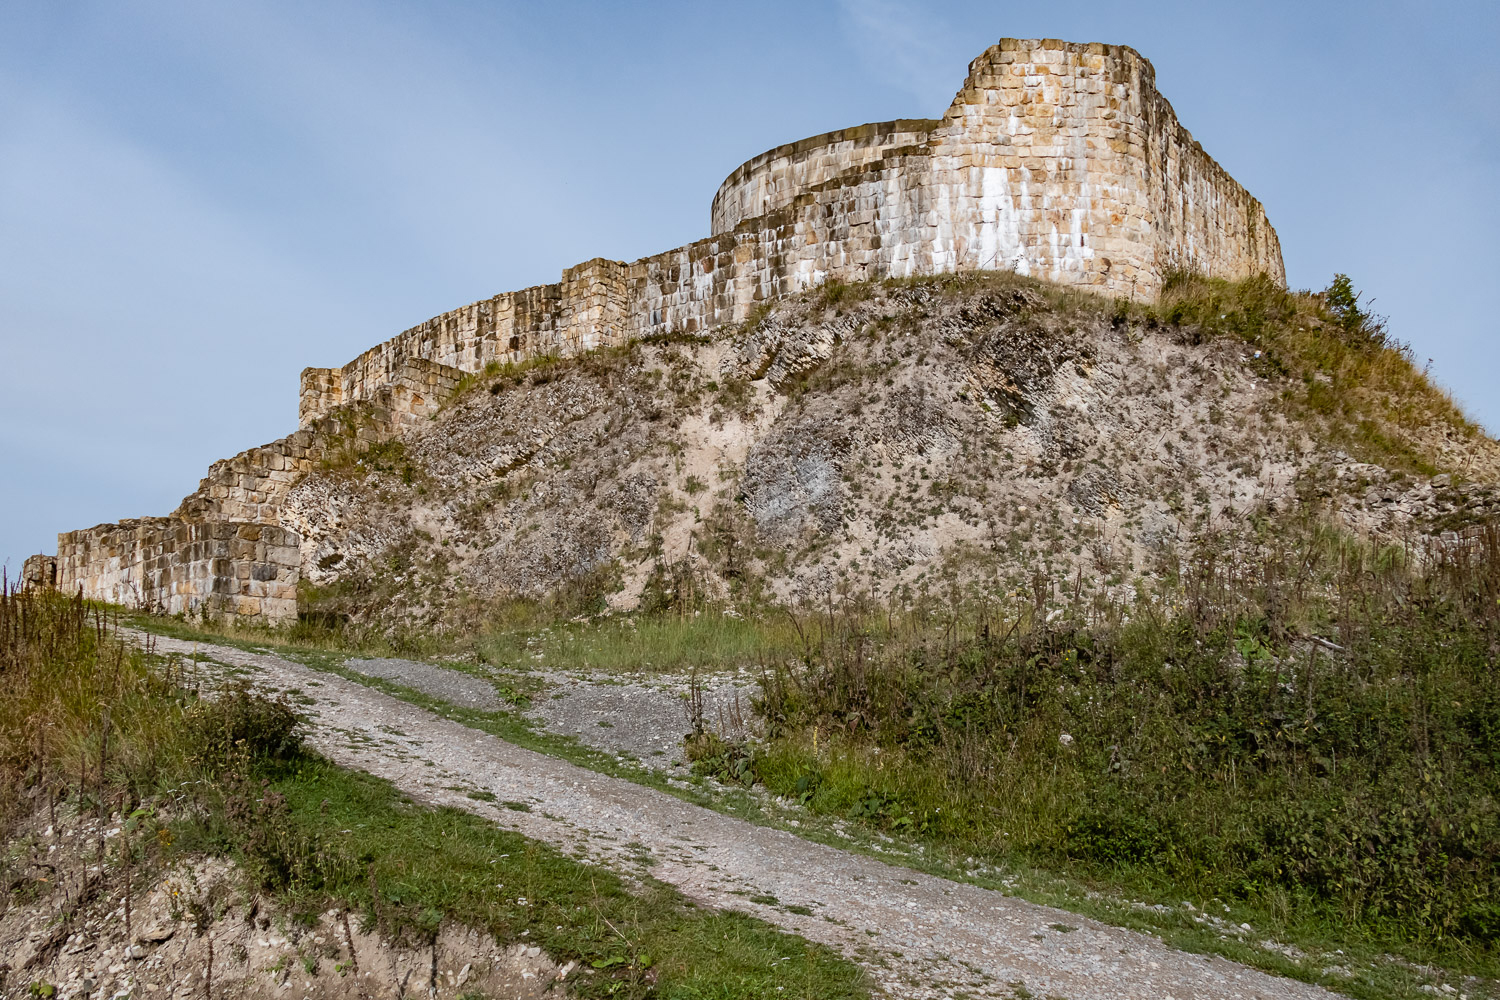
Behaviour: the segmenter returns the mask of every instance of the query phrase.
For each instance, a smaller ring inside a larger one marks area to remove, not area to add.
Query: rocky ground
[[[687,676],[659,676],[615,673],[551,672],[540,675],[549,693],[528,713],[552,732],[573,737],[590,746],[658,770],[681,774],[687,770],[682,758],[684,736],[698,726],[732,740],[741,740],[754,735],[755,728],[749,702],[757,687],[749,674],[716,674],[699,682]],[[695,689],[701,699],[695,720],[693,703]]]
[[[695,675],[671,673],[534,670],[527,674],[528,683],[541,692],[525,713],[544,728],[636,764],[680,775],[688,772],[682,756],[684,735],[699,728],[738,741],[754,736],[758,729],[751,711],[751,700],[758,687],[749,671],[719,672],[700,678]],[[344,668],[405,687],[456,706],[492,711],[506,706],[491,678],[402,658],[343,659]]]
[[[336,910],[297,918],[248,893],[232,864],[216,859],[192,859],[133,887],[128,905],[121,872],[102,885],[99,869],[88,864],[96,840],[119,836],[122,819],[117,815],[103,821],[69,814],[36,817],[10,844],[20,863],[11,865],[12,881],[37,887],[31,905],[11,905],[0,916],[0,996],[78,998],[285,998],[385,998],[474,994],[496,998],[536,998],[565,981],[572,968],[556,965],[535,946],[498,947],[488,936],[461,926],[445,926],[430,945],[415,947],[363,926],[360,917]],[[87,903],[68,920],[59,919],[82,891]]]

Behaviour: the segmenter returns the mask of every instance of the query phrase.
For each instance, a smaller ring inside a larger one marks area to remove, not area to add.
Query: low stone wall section
[[[328,456],[329,447],[362,447],[389,438],[434,415],[459,386],[464,374],[455,368],[419,358],[407,358],[392,376],[393,383],[379,387],[369,398],[314,419],[313,424],[286,437],[213,464],[195,492],[184,499],[172,516],[189,520],[220,519],[274,525],[280,523],[280,505],[288,490],[306,473]]]
[[[282,502],[294,483],[338,449],[357,450],[400,433],[417,421],[428,419],[459,384],[461,372],[423,359],[408,359],[392,385],[382,387],[372,399],[340,409],[289,436],[213,464],[195,492],[184,499],[172,516],[107,524],[59,535],[58,557],[33,557],[25,564],[28,581],[50,567],[55,585],[94,599],[167,612],[241,616],[272,622],[292,620],[297,616],[296,588],[301,576],[301,536],[280,522]]]
[[[20,585],[22,589],[48,589],[56,586],[57,565],[55,557],[44,554],[38,554],[29,557],[24,561]]]
[[[174,518],[143,518],[60,535],[57,559],[57,587],[67,592],[82,591],[85,598],[173,614],[233,614],[275,622],[294,620],[297,613],[296,591],[300,575],[300,541],[295,532],[272,526],[225,521],[189,522]]]

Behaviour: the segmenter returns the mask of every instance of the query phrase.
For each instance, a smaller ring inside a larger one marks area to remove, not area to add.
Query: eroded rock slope
[[[944,578],[1023,586],[1040,573],[1087,587],[1114,586],[1155,570],[1199,532],[1251,515],[1322,508],[1358,531],[1395,536],[1454,532],[1493,511],[1500,449],[1420,378],[1396,400],[1294,356],[1285,339],[1255,333],[1269,322],[1300,344],[1338,336],[1316,298],[1262,289],[1272,306],[1226,298],[1223,313],[1130,307],[1007,275],[827,287],[766,309],[739,329],[713,337],[648,341],[575,359],[489,371],[469,381],[441,412],[397,442],[339,451],[289,490],[280,519],[303,537],[304,604],[340,614],[458,623],[511,596],[606,600],[619,609],[693,593],[813,600],[847,589],[891,595]]]

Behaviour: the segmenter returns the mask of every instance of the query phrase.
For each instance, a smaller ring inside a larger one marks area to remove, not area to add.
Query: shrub
[[[756,777],[753,753],[745,743],[727,741],[712,732],[700,731],[687,737],[684,742],[685,753],[691,763],[691,770],[695,774],[713,777],[722,782],[750,786],[755,783]]]
[[[187,761],[193,766],[212,775],[231,768],[240,769],[266,762],[285,761],[297,755],[301,749],[300,719],[284,696],[273,699],[255,691],[246,682],[235,682],[212,700],[198,703],[187,714],[183,722]]]
[[[1393,940],[1495,942],[1500,881],[1500,700],[1493,662],[1500,639],[1500,526],[1474,532],[1462,540],[1397,554],[1363,546],[1309,518],[1238,528],[1186,554],[1180,575],[1129,607],[1033,604],[1030,594],[974,603],[924,598],[905,615],[875,607],[825,615],[801,659],[766,671],[760,705],[774,739],[750,768],[774,792],[890,830],[903,824],[968,851],[995,851],[1141,885],[1230,900],[1293,899],[1298,919],[1329,922]],[[725,748],[711,742],[698,751],[705,770],[722,770]]]

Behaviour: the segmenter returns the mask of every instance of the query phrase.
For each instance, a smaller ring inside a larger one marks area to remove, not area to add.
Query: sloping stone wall
[[[175,613],[233,614],[274,622],[294,619],[297,612],[296,592],[301,576],[301,537],[281,520],[282,502],[290,488],[306,473],[341,449],[356,450],[396,435],[415,422],[429,418],[457,386],[461,372],[424,359],[409,359],[395,372],[393,384],[381,388],[371,399],[341,409],[286,437],[213,464],[195,492],[184,499],[171,516],[107,524],[59,535],[58,557],[33,557],[27,561],[28,585],[54,584],[71,592],[81,589],[87,598]],[[50,579],[43,581],[44,569],[51,569]]]

